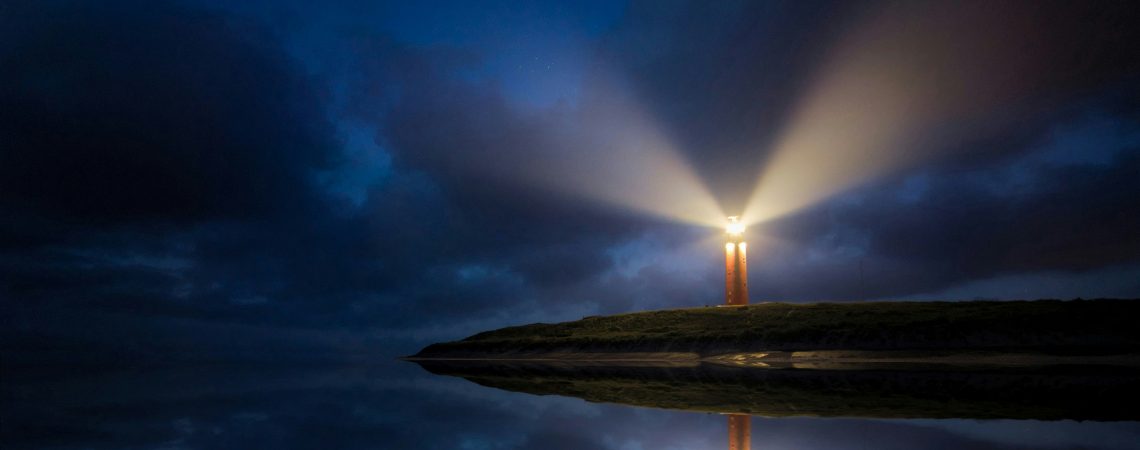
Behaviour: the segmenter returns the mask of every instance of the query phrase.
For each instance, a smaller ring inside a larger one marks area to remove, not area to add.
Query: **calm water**
[[[415,364],[393,361],[367,367],[310,368],[254,367],[192,367],[124,372],[63,371],[40,373],[5,373],[2,396],[2,448],[277,448],[588,449],[728,449],[730,416],[586,402],[577,398],[549,395],[540,396],[485,387],[462,378],[431,374]],[[785,418],[744,417],[753,449],[940,449],[1031,448],[1052,449],[1085,448],[1121,449],[1140,448],[1140,422],[937,419]]]

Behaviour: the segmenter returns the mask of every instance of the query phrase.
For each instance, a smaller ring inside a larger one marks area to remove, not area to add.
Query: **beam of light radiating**
[[[569,117],[572,125],[559,129],[552,148],[531,156],[530,170],[520,174],[525,181],[540,186],[679,222],[714,227],[723,227],[724,215],[709,190],[645,111],[636,106],[627,93],[632,89],[620,89],[611,81],[595,80],[589,87],[590,94],[584,99],[580,108]]]
[[[789,214],[881,175],[936,156],[955,145],[938,139],[954,135],[959,142],[985,130],[979,124],[986,123],[991,129],[1003,126],[1003,119],[1027,106],[1026,99],[1069,82],[1050,70],[1062,61],[1078,61],[1080,49],[1070,44],[1064,55],[1042,53],[1066,37],[1055,29],[1060,12],[1043,12],[1031,2],[1014,3],[900,2],[873,11],[836,46],[773,149],[744,212],[744,223],[758,223]]]
[[[616,124],[598,124],[599,127],[621,127],[592,145],[575,152],[574,156],[557,162],[557,167],[544,178],[551,186],[566,192],[609,203],[674,221],[720,227],[724,217],[715,200],[697,176],[659,132],[634,118],[626,118]]]

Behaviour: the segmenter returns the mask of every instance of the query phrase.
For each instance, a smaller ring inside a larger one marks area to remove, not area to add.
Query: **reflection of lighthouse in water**
[[[751,450],[750,439],[750,422],[751,416],[746,414],[728,414],[729,450]]]

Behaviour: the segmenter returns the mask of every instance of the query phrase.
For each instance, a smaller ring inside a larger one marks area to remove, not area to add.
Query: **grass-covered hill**
[[[516,326],[476,334],[463,340],[430,345],[414,356],[420,358],[522,358],[545,354],[578,354],[663,352],[694,353],[703,356],[748,352],[828,350],[995,351],[1085,355],[1100,354],[1140,353],[1140,300],[1042,300],[1034,301],[893,302],[830,303],[799,304],[764,303],[741,307],[713,307],[652,311],[608,316],[595,316],[564,323]]]

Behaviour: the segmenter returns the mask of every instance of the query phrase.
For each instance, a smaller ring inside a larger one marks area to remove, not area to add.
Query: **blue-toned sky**
[[[904,2],[406,2],[194,1],[124,2],[18,1],[0,4],[0,277],[4,350],[13,361],[155,359],[372,357],[412,353],[423,345],[509,324],[575,319],[587,315],[720,303],[723,296],[718,220],[729,213],[750,218],[750,295],[758,300],[965,299],[1140,297],[1140,12],[1130,4],[1043,2],[920,4]]]

